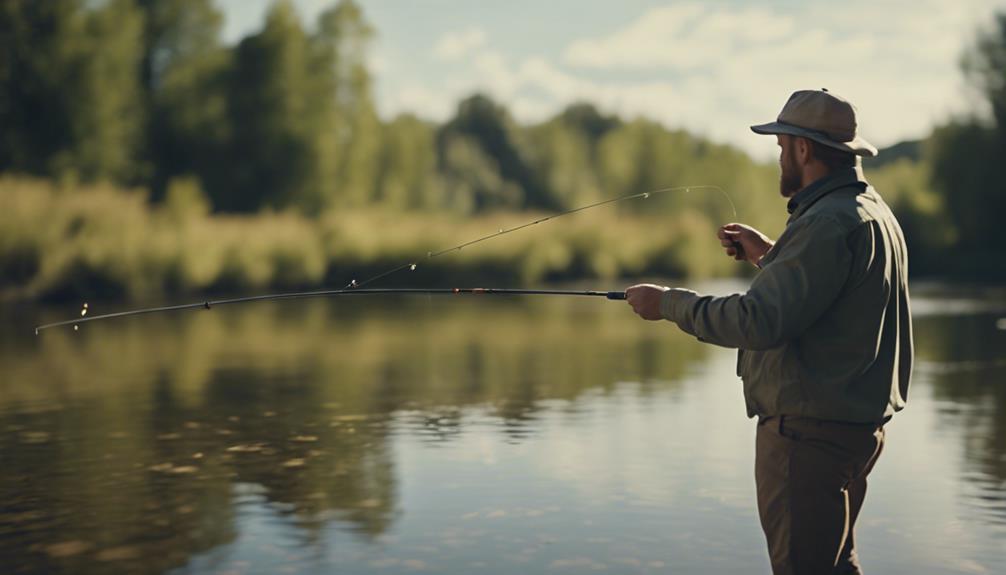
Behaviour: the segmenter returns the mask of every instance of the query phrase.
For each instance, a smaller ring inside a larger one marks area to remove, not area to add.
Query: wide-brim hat
[[[874,157],[879,153],[875,147],[857,134],[856,108],[842,97],[823,90],[805,90],[794,92],[786,103],[775,122],[751,126],[751,130],[759,134],[785,134],[807,138],[827,146],[862,156]]]

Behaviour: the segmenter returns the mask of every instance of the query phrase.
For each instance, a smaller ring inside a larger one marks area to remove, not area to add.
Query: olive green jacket
[[[913,341],[909,302],[907,249],[899,223],[881,197],[863,178],[860,168],[849,168],[824,177],[796,194],[786,229],[760,263],[761,270],[747,292],[723,297],[704,296],[685,289],[671,289],[662,294],[661,315],[702,341],[739,349],[737,372],[742,379],[749,416],[797,415],[837,421],[879,422],[905,407],[913,359]]]

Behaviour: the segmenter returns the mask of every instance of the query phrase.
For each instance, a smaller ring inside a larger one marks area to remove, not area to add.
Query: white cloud
[[[466,55],[486,45],[487,41],[487,36],[484,30],[478,27],[473,27],[463,31],[447,33],[440,38],[434,49],[434,54],[439,58],[446,61],[458,60],[462,58]]]
[[[934,0],[875,2],[852,0],[839,11],[832,2],[738,8],[693,0],[653,9],[601,36],[575,40],[557,53],[517,58],[490,43],[479,27],[442,36],[433,53],[442,60],[463,60],[463,65],[432,81],[416,82],[387,100],[391,108],[405,106],[434,119],[443,119],[452,112],[457,100],[479,89],[504,102],[521,121],[538,121],[576,100],[592,101],[608,111],[630,117],[641,115],[739,146],[762,160],[776,155],[774,140],[749,133],[748,125],[773,119],[794,89],[826,87],[858,104],[862,135],[880,147],[923,135],[952,113],[968,110],[958,66],[959,55],[979,23],[991,21],[991,13],[1005,0],[974,0],[965,3]]]
[[[575,66],[603,69],[620,68],[698,70],[714,65],[729,55],[752,45],[785,38],[795,27],[794,18],[784,14],[776,14],[761,8],[731,9],[725,6],[710,6],[697,2],[685,2],[651,10],[627,26],[605,37],[579,40],[570,45],[565,52],[565,62]]]
[[[570,44],[562,56],[568,65],[590,69],[621,69],[690,71],[716,69],[735,57],[763,59],[784,54],[783,62],[799,61],[804,64],[827,65],[833,60],[845,64],[851,61],[868,66],[871,60],[895,60],[943,65],[956,58],[962,39],[973,33],[976,23],[987,20],[995,7],[1004,5],[1003,0],[973,0],[969,2],[948,2],[944,0],[899,0],[879,3],[868,0],[852,0],[838,9],[831,3],[805,3],[787,7],[758,7],[740,8],[691,0],[650,10],[621,28],[601,37],[580,39]],[[862,49],[851,53],[843,49],[851,45]],[[863,48],[876,48],[876,52],[864,53]]]
[[[520,88],[520,80],[501,53],[491,50],[486,50],[473,56],[474,68],[477,73],[479,87],[492,93],[501,98],[508,99],[513,96],[515,91]]]
[[[696,114],[709,115],[709,134],[723,136],[760,156],[773,154],[773,146],[759,143],[743,130],[749,123],[773,118],[792,89],[827,87],[846,96],[859,105],[864,136],[884,146],[900,139],[923,136],[933,124],[967,106],[961,104],[962,86],[957,64],[965,39],[971,36],[978,22],[986,21],[1000,1],[980,0],[971,3],[921,0],[914,2],[854,2],[837,11],[834,4],[804,4],[787,7],[738,9],[692,1],[654,9],[606,36],[575,41],[565,50],[562,60],[572,67],[596,71],[635,70],[673,78],[683,98],[675,101],[686,114],[666,112],[655,116],[675,124],[694,127]],[[627,97],[649,108],[653,101],[632,95]]]

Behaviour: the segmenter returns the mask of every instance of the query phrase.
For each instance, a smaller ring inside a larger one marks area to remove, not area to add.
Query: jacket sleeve
[[[669,289],[662,295],[661,312],[665,318],[674,322],[684,331],[703,341],[726,347],[754,350],[771,349],[803,333],[817,320],[839,295],[849,274],[852,258],[842,226],[829,216],[806,216],[790,224],[789,235],[782,248],[755,278],[748,292],[721,297],[702,295],[683,289]]]

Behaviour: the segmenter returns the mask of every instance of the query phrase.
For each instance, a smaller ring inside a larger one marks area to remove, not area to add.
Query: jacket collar
[[[795,194],[787,204],[787,211],[791,214],[788,221],[793,221],[801,215],[812,205],[827,194],[837,189],[854,185],[859,185],[864,189],[868,185],[863,174],[861,167],[855,167],[842,169],[829,174],[813,182]]]

